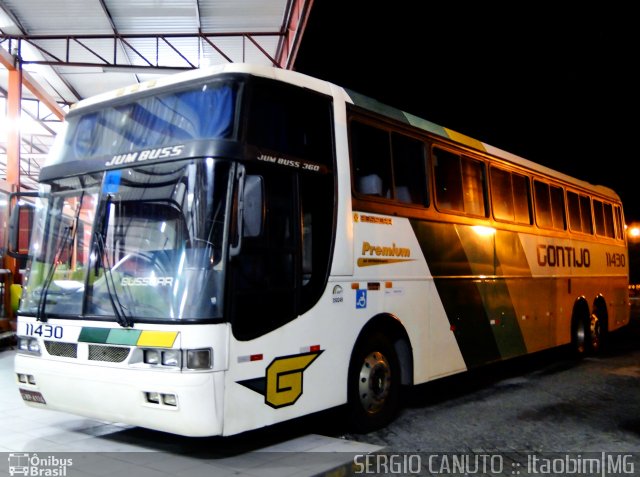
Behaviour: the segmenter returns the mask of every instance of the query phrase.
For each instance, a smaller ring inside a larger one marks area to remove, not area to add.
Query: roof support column
[[[283,26],[283,35],[276,56],[278,66],[284,69],[294,69],[295,61],[309,15],[313,5],[313,0],[290,0],[290,4],[289,15]]]
[[[8,70],[7,120],[9,126],[7,132],[7,173],[6,180],[14,192],[18,192],[20,185],[20,123],[21,111],[22,89],[22,72],[20,67]]]
[[[10,187],[12,192],[19,192],[20,188],[20,125],[22,90],[22,73],[19,63],[16,68],[8,69],[8,85],[6,105],[7,127],[7,145],[6,149],[7,157],[6,181]],[[14,283],[18,283],[18,261],[14,258],[7,255],[0,257],[3,269],[11,271],[2,277],[4,292],[2,298],[4,302],[4,317],[0,318],[0,333],[6,330],[15,331],[17,327],[12,307],[11,292]],[[13,204],[8,203],[10,211]]]

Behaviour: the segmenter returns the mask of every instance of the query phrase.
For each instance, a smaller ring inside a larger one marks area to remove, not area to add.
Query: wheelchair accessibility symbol
[[[356,290],[356,309],[362,309],[367,307],[367,290]]]

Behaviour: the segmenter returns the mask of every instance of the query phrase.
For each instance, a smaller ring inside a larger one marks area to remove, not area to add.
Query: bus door
[[[331,176],[308,174],[278,167],[247,164],[238,191],[243,197],[234,199],[235,204],[242,203],[242,211],[235,210],[235,214],[242,214],[242,225],[232,227],[228,290],[229,308],[234,335],[241,340],[252,339],[266,334],[312,308],[322,294],[327,283],[333,232],[333,182]]]

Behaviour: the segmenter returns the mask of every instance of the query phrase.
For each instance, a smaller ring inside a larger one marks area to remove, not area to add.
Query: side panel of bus
[[[415,383],[496,361],[570,343],[575,302],[583,298],[591,308],[601,295],[608,315],[599,317],[605,319],[608,330],[615,330],[629,321],[625,305],[625,249],[617,244],[599,244],[495,229],[490,227],[415,220],[411,221],[411,229],[407,230],[408,219],[354,212],[355,230],[356,277],[368,287],[387,286],[385,297],[401,297],[404,306],[393,306],[393,298],[387,299],[385,307],[371,308],[370,314],[389,313],[397,317],[406,329],[413,349]],[[369,304],[377,293],[369,291]],[[465,362],[457,361],[460,354]]]

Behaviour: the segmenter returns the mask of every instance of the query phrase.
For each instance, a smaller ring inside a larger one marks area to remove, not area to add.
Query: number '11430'
[[[43,324],[35,325],[32,323],[26,323],[26,334],[32,336],[36,335],[45,338],[51,338],[62,339],[63,335],[63,328],[60,326],[54,326],[46,324],[44,326]]]

